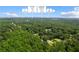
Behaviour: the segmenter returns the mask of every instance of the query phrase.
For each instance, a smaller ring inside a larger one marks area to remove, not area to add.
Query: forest
[[[77,18],[0,18],[0,52],[78,52],[79,50],[79,19]]]

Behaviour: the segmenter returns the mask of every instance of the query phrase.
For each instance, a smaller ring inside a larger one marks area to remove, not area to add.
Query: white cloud
[[[72,17],[79,18],[79,7],[75,7],[73,11],[63,12],[61,12],[61,16],[66,17]]]
[[[79,7],[75,7],[74,9],[75,11],[79,11]]]
[[[21,12],[28,13],[51,13],[55,12],[55,10],[51,8],[47,8],[46,6],[30,6],[21,10],[23,11]]]
[[[1,13],[0,14],[1,14],[13,17],[18,17],[18,15],[14,12],[3,12]]]
[[[50,13],[55,12],[55,10],[50,8],[50,10],[48,7],[47,12]]]

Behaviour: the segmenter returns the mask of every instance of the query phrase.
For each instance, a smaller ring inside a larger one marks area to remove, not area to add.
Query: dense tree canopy
[[[14,18],[12,21],[9,17],[9,19],[7,18],[3,18],[5,19],[0,19],[0,51],[3,52],[27,52],[25,51],[30,52],[61,52],[59,51],[64,52],[71,52],[71,51],[75,52],[79,51],[79,20],[77,19],[73,20],[75,19],[63,19],[65,18],[61,19],[61,17],[59,20],[55,20],[52,18]]]

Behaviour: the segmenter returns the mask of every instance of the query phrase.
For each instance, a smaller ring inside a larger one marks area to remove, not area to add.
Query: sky
[[[51,17],[54,18],[52,17],[65,18],[79,18],[79,6],[0,6],[0,17],[45,17],[49,18]]]

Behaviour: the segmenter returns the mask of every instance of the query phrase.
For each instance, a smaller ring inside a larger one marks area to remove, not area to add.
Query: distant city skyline
[[[0,6],[0,17],[48,17],[48,18],[52,17],[63,18],[79,18],[79,6]]]

